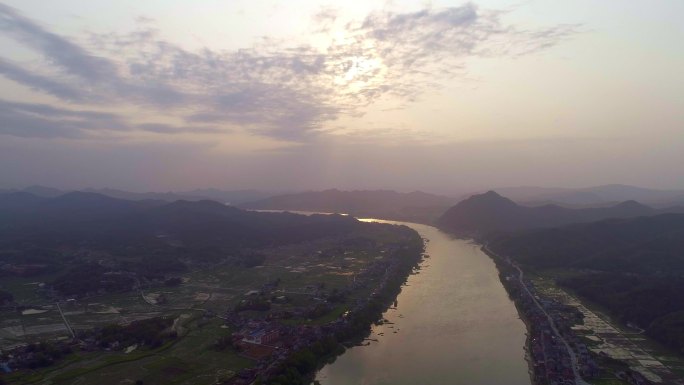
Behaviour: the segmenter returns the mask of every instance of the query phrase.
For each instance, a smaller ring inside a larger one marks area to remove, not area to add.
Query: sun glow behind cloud
[[[477,4],[440,0],[427,3],[418,0],[353,2],[293,0],[199,1],[71,0],[0,0],[0,27],[0,176],[9,184],[49,183],[51,177],[61,184],[63,170],[74,170],[69,183],[100,178],[97,184],[112,185],[107,178],[118,164],[121,180],[137,174],[139,184],[155,188],[149,175],[163,175],[171,183],[212,185],[217,178],[228,178],[246,187],[310,182],[309,187],[331,187],[345,180],[352,187],[427,186],[446,186],[459,177],[528,183],[558,175],[556,185],[572,178],[588,185],[587,174],[629,177],[637,169],[649,178],[682,163],[682,102],[684,54],[682,47],[681,1],[635,2],[578,0],[571,2],[520,2],[513,0],[477,0]]]
[[[58,111],[5,102],[6,118],[16,122],[17,127],[5,127],[5,134],[29,137],[60,136],[95,138],[110,133],[115,136],[190,133],[201,135],[241,133],[288,141],[305,142],[322,133],[347,132],[330,124],[345,116],[361,116],[367,107],[384,100],[393,100],[399,103],[415,101],[427,90],[438,88],[440,80],[455,76],[467,56],[521,55],[550,47],[573,32],[573,26],[558,26],[532,31],[504,24],[499,13],[479,9],[470,3],[463,6],[407,12],[376,11],[361,19],[344,20],[333,10],[314,16],[311,22],[313,37],[292,42],[266,36],[256,45],[233,51],[204,49],[192,51],[164,39],[149,19],[130,32],[91,33],[87,41],[58,35],[10,6],[0,6],[3,18],[0,27],[7,35],[42,57],[29,67],[10,58],[0,58],[0,70],[5,77],[34,92],[55,97]],[[103,109],[109,111],[106,120],[94,121],[88,110]],[[146,110],[146,114],[123,114],[132,109]]]

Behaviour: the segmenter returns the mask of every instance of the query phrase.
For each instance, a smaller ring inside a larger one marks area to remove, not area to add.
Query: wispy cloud
[[[344,114],[353,114],[382,97],[411,101],[438,85],[443,78],[452,77],[463,71],[466,58],[473,56],[512,56],[528,54],[553,46],[575,32],[574,26],[555,26],[541,30],[530,30],[504,24],[501,12],[483,11],[471,4],[443,9],[426,9],[410,13],[376,12],[359,21],[341,21],[334,9],[325,9],[312,18],[312,29],[324,35],[335,29],[344,37],[330,40],[327,47],[286,43],[273,38],[264,38],[260,44],[238,51],[187,50],[160,37],[149,21],[139,30],[129,33],[93,34],[88,41],[80,41],[53,33],[9,6],[0,4],[0,31],[44,57],[43,70],[32,70],[0,56],[0,74],[13,81],[78,106],[78,111],[30,111],[28,106],[2,102],[0,111],[5,119],[2,133],[19,136],[76,137],[97,130],[143,130],[161,133],[184,132],[225,132],[225,127],[238,126],[251,133],[283,139],[303,141],[320,132],[324,125]],[[86,108],[117,107],[122,109],[131,105],[172,116],[186,124],[175,126],[153,123],[136,124],[115,114],[106,117],[84,113]]]
[[[0,74],[11,80],[24,85],[34,90],[41,92],[72,102],[82,102],[86,100],[86,96],[83,91],[67,83],[62,82],[43,75],[37,74],[30,71],[17,64],[5,59],[0,58]]]
[[[63,37],[48,31],[16,10],[6,5],[0,4],[0,30],[24,44],[40,52],[51,62],[71,74],[93,82],[101,81],[117,73],[115,65],[109,60],[93,55],[81,46]]]
[[[169,134],[180,133],[188,131],[206,133],[227,132],[226,130],[204,125],[177,125],[161,123],[132,123],[119,114],[87,110],[67,109],[39,103],[19,103],[0,99],[0,134],[12,135],[20,137],[51,138],[95,138],[107,133],[119,134],[127,132],[140,131]]]
[[[6,134],[21,137],[54,138],[62,137],[69,138],[81,138],[87,136],[89,132],[101,130],[116,130],[128,128],[118,115],[88,111],[63,109],[44,104],[19,103],[0,100],[0,134]]]

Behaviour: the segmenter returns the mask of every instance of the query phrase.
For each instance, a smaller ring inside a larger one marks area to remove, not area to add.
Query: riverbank
[[[499,280],[495,264],[473,243],[454,238],[432,226],[406,223],[426,239],[426,253],[431,257],[422,264],[419,273],[411,275],[397,299],[399,304],[391,308],[382,316],[391,322],[373,326],[370,344],[349,349],[332,364],[320,371],[317,379],[322,385],[376,384],[411,385],[417,384],[488,385],[495,384],[530,385],[530,377],[524,355],[525,325],[520,320],[514,305]]]
[[[522,309],[519,302],[511,293],[512,289],[509,283],[510,272],[513,272],[510,266],[502,261],[499,256],[487,249],[485,245],[481,245],[480,250],[489,257],[490,257],[495,264],[497,268],[499,279],[506,290],[510,298],[514,304],[519,317],[524,324],[526,329],[525,350],[525,357],[528,367],[528,371],[532,385],[539,385],[539,383],[535,381],[534,370],[534,364],[531,347],[532,335],[532,322],[526,315]]]
[[[369,298],[357,301],[354,307],[338,318],[328,324],[317,327],[309,331],[310,335],[315,336],[308,344],[293,352],[281,362],[273,364],[263,370],[253,383],[258,384],[289,384],[296,385],[312,383],[318,370],[345,352],[346,348],[359,344],[370,334],[372,325],[377,324],[383,320],[382,314],[393,304],[409,276],[418,269],[423,259],[425,244],[416,232],[416,239],[410,244],[406,244],[394,251],[388,263],[375,270],[384,272],[377,278],[379,282],[373,289]]]
[[[502,283],[515,303],[521,317],[525,322],[528,332],[526,350],[532,372],[531,379],[534,384],[544,384],[561,378],[565,380],[571,379],[575,384],[588,384],[587,379],[600,382],[607,381],[623,384],[653,384],[641,372],[633,370],[629,365],[621,360],[612,359],[609,354],[595,349],[596,341],[588,338],[584,331],[588,330],[585,324],[586,313],[580,310],[582,306],[571,305],[566,301],[549,294],[547,288],[539,288],[530,280],[523,280],[523,271],[511,260],[500,256],[483,246],[482,250],[496,262]],[[562,367],[557,364],[558,352],[562,355]],[[557,340],[547,340],[546,337],[555,334]],[[549,347],[554,354],[549,357]],[[516,271],[518,276],[516,281]]]

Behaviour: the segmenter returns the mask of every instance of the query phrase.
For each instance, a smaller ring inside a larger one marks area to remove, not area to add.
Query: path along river
[[[367,346],[359,346],[349,349],[333,363],[326,366],[318,373],[316,379],[324,385],[530,385],[530,379],[524,351],[526,329],[500,281],[494,263],[476,244],[453,238],[433,227],[419,224],[367,219],[373,221],[406,225],[418,231],[427,241],[426,252],[430,257],[423,262],[420,273],[410,276],[397,299],[397,306],[390,309],[383,316],[392,323],[373,327],[370,337],[373,341]]]

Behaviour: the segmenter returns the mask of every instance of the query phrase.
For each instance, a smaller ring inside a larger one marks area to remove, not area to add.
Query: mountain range
[[[212,188],[204,189],[197,189],[189,191],[179,192],[134,192],[110,188],[88,188],[77,190],[62,190],[50,187],[35,185],[20,189],[10,189],[0,190],[0,194],[4,194],[16,192],[26,192],[41,197],[56,197],[71,192],[78,191],[94,193],[125,200],[159,200],[172,202],[178,200],[198,201],[199,200],[214,200],[219,202],[233,205],[237,205],[246,202],[264,199],[278,193],[252,189],[234,190],[224,190]]]
[[[387,190],[371,190],[343,191],[335,189],[320,191],[314,191],[274,196],[259,201],[244,203],[240,207],[252,209],[324,212],[344,213],[359,217],[372,217],[426,223],[431,223],[436,219],[447,209],[459,200],[455,198],[437,195],[418,191],[407,193],[403,193]]]
[[[326,235],[352,226],[357,222],[353,218],[341,216],[306,216],[284,213],[264,213],[244,210],[210,200],[168,202],[160,200],[147,200],[135,201],[119,199],[91,192],[72,192],[53,197],[40,197],[26,192],[0,193],[0,242],[4,249],[13,249],[7,244],[30,244],[34,247],[55,247],[61,245],[89,244],[110,247],[122,244],[129,248],[156,249],[166,249],[171,239],[177,244],[183,244],[186,251],[194,249],[199,254],[214,254],[256,245],[295,242]]]
[[[438,226],[446,231],[457,235],[477,237],[502,232],[511,232],[536,228],[553,227],[574,223],[590,222],[608,218],[624,218],[653,215],[669,212],[684,212],[684,207],[675,207],[667,209],[657,209],[644,205],[632,200],[605,207],[574,209],[550,204],[533,207],[524,206],[504,197],[493,191],[489,192],[472,196],[447,210],[437,221]]]
[[[628,185],[612,184],[582,188],[563,188],[530,186],[504,187],[492,189],[521,205],[530,206],[540,206],[550,204],[571,208],[608,207],[624,201],[634,200],[655,208],[662,208],[680,205],[684,207],[684,190],[672,190],[652,189]],[[237,205],[260,201],[259,205],[269,205],[267,198],[278,196],[277,202],[283,204],[287,203],[301,208],[307,205],[301,203],[295,204],[296,195],[302,194],[306,197],[310,197],[318,193],[322,196],[343,192],[335,189],[330,190],[286,193],[251,189],[227,190],[211,188],[166,192],[134,192],[110,188],[85,188],[77,190],[97,193],[121,199],[134,200],[156,199],[168,201],[183,200],[199,200],[208,199],[230,204]],[[422,202],[400,203],[404,206],[439,206],[446,202],[450,205],[474,195],[486,192],[486,190],[472,193],[449,196],[417,192],[405,194],[401,193],[396,194],[412,196],[419,199],[428,198]],[[31,186],[21,189],[0,189],[0,193],[23,191],[39,196],[54,197],[74,190],[64,190],[43,186]],[[363,205],[363,202],[350,202],[334,206],[331,202],[320,207],[332,207],[331,211],[349,211],[348,208],[354,209],[355,205]],[[374,191],[378,194],[395,192],[386,190],[367,190],[365,191],[346,191],[350,193],[364,192],[369,193]],[[438,200],[437,204],[429,201],[435,198]],[[359,194],[360,199],[368,199]],[[421,198],[421,193],[426,195]]]
[[[526,186],[494,188],[494,190],[518,203],[529,206],[536,206],[548,204],[554,204],[574,208],[607,206],[629,200],[634,200],[651,206],[660,208],[679,205],[684,205],[684,190],[660,190],[620,184],[612,184],[582,188],[561,188]]]

